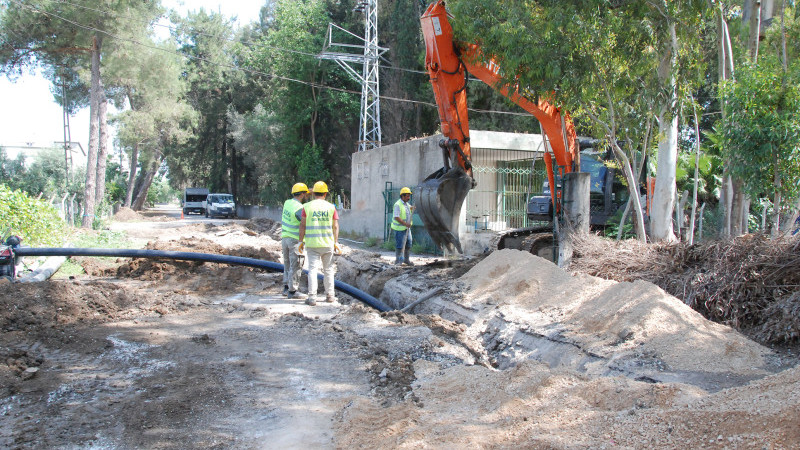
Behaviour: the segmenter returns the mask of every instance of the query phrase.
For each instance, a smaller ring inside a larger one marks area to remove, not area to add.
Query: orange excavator
[[[518,87],[504,83],[499,68],[491,58],[485,58],[477,45],[461,43],[454,40],[444,1],[438,0],[428,6],[420,20],[426,47],[426,66],[434,92],[440,116],[442,133],[445,137],[439,144],[443,152],[444,166],[426,178],[419,187],[416,199],[419,214],[434,243],[451,252],[462,252],[458,234],[460,212],[469,190],[475,187],[472,170],[466,93],[467,71],[533,115],[540,121],[552,153],[548,152],[544,156],[549,186],[556,187],[556,174],[560,177],[567,173],[580,170],[579,143],[570,117],[545,100],[531,101],[520,92]],[[557,189],[550,188],[551,202],[557,212],[561,206]]]

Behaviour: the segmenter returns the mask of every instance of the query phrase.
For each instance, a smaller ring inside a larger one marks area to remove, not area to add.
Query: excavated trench
[[[688,370],[672,367],[659,353],[644,345],[633,342],[632,332],[628,330],[616,334],[613,341],[599,346],[574,337],[577,324],[565,324],[559,316],[548,311],[526,311],[523,317],[511,312],[509,304],[516,300],[514,291],[507,293],[505,300],[477,303],[466,298],[474,294],[459,276],[475,265],[475,261],[446,264],[437,263],[409,269],[375,262],[375,258],[364,258],[353,255],[338,262],[337,277],[342,280],[374,296],[390,307],[399,310],[436,288],[442,289],[440,293],[414,307],[411,312],[420,316],[433,315],[450,322],[464,331],[456,333],[445,333],[432,327],[433,335],[465,347],[473,358],[463,358],[463,364],[481,364],[500,370],[510,369],[527,360],[534,360],[545,363],[554,369],[565,369],[590,376],[623,376],[639,381],[654,383],[680,382],[694,385],[710,392],[744,384],[780,369],[769,361],[763,366],[750,371],[718,370]]]

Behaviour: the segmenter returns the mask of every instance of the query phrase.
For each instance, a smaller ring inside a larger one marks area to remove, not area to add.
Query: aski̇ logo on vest
[[[330,215],[329,211],[313,211],[312,214],[312,218],[318,218],[323,219],[321,218],[327,219]]]

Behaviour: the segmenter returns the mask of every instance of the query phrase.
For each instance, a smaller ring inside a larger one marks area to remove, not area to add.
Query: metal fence
[[[543,183],[547,180],[546,169],[541,152],[510,150],[476,149],[472,148],[473,173],[477,182],[477,187],[468,193],[465,204],[467,226],[473,226],[477,230],[487,229],[497,231],[533,225],[526,215],[527,202],[530,195],[543,194]]]
[[[472,154],[473,174],[477,183],[476,188],[470,191],[465,200],[466,226],[479,230],[503,231],[509,229],[531,226],[536,224],[526,217],[527,202],[530,195],[543,195],[543,185],[547,179],[545,166],[541,152],[517,150],[472,149]],[[394,187],[392,182],[386,182],[383,194],[385,203],[384,242],[393,238],[390,226],[394,204],[399,198],[400,187]],[[435,245],[423,225],[419,215],[415,213],[413,217],[412,237],[415,245],[420,245],[427,253],[441,252]]]

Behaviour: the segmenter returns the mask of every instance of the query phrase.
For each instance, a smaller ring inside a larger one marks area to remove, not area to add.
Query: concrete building
[[[473,172],[478,184],[467,196],[462,213],[460,239],[467,253],[480,253],[494,234],[489,232],[526,226],[525,206],[528,194],[541,192],[546,173],[542,160],[544,145],[541,135],[482,131],[471,130]],[[401,187],[408,186],[413,190],[429,175],[443,166],[442,152],[437,143],[444,137],[436,135],[385,146],[373,150],[353,154],[351,170],[351,207],[347,214],[347,220],[342,220],[342,229],[364,235],[383,238],[387,236],[388,215]],[[422,232],[422,224],[417,215],[415,222]]]

